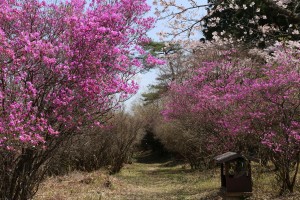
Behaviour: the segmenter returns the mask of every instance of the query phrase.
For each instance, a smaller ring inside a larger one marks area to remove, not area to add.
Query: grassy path
[[[162,199],[174,199],[178,200],[185,199],[199,199],[209,197],[209,199],[214,199],[211,194],[216,194],[218,187],[218,178],[214,175],[218,173],[209,172],[204,176],[198,172],[192,172],[182,168],[182,166],[169,167],[165,164],[145,164],[137,163],[127,167],[119,174],[113,177],[126,184],[126,189],[122,190],[116,195],[110,196],[114,199]]]
[[[186,169],[184,165],[170,165],[173,163],[167,162],[153,163],[139,162],[125,166],[119,174],[109,176],[106,170],[100,170],[88,173],[86,172],[73,172],[68,175],[64,176],[48,178],[41,186],[34,200],[189,200],[217,200],[222,199],[218,196],[219,184],[219,169],[210,170],[205,172],[193,171]],[[298,182],[296,186],[296,193],[287,197],[279,197],[275,195],[278,190],[275,182],[274,173],[270,172],[259,173],[258,166],[253,171],[254,194],[251,200],[296,200],[300,199],[300,183]]]
[[[97,171],[90,173],[74,172],[66,176],[51,178],[47,179],[42,185],[36,197],[36,200],[98,200],[103,199],[108,200],[112,199],[137,200],[169,200],[174,199],[178,200],[189,199],[220,199],[215,196],[218,190],[218,173],[214,171],[210,171],[206,173],[193,172],[183,167],[182,165],[172,166],[168,166],[168,163],[135,163],[130,165],[126,165],[120,173],[109,177],[104,171]]]

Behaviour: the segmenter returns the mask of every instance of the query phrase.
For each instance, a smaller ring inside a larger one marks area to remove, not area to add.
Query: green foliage
[[[155,56],[156,55],[161,54],[159,53],[163,52],[164,47],[165,49],[165,44],[162,42],[158,42],[152,41],[144,45],[145,50],[146,50],[150,53]]]
[[[167,92],[169,86],[163,83],[159,83],[156,85],[150,85],[149,88],[150,92],[144,93],[142,94],[143,100],[145,105],[155,102],[155,101],[160,99],[165,92]],[[155,80],[159,80],[158,78]]]
[[[154,85],[150,85],[148,89],[150,91],[142,94],[143,100],[145,105],[152,103],[160,99],[167,92],[169,87],[169,83],[175,80],[176,73],[175,70],[177,64],[176,63],[177,61],[169,57],[175,54],[179,55],[182,50],[182,47],[178,43],[156,42],[152,42],[145,48],[149,50],[152,55],[159,56],[163,59],[165,59],[167,63],[163,66],[160,67],[160,72],[161,72],[156,79],[158,83]]]

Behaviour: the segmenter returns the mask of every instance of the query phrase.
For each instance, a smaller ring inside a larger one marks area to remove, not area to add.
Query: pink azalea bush
[[[55,153],[55,149],[73,134],[80,133],[82,126],[102,126],[103,115],[118,106],[118,103],[126,99],[137,90],[138,86],[131,78],[142,69],[143,63],[139,57],[144,57],[141,45],[148,41],[146,33],[152,26],[154,19],[143,15],[150,9],[145,0],[117,0],[113,1],[99,0],[93,0],[88,4],[83,0],[68,0],[57,4],[36,0],[0,0],[0,7],[0,157],[0,181],[0,199],[28,199],[32,197],[46,169],[47,160]],[[151,57],[147,60],[153,64],[161,62]]]
[[[299,42],[289,42],[287,43],[278,43],[274,46],[272,55],[266,58],[267,63],[263,65],[253,62],[249,59],[236,59],[231,55],[235,54],[235,50],[223,52],[223,59],[215,62],[202,62],[194,72],[193,76],[181,83],[173,83],[169,100],[163,113],[168,120],[179,119],[187,113],[198,116],[197,119],[203,122],[203,127],[207,124],[213,124],[214,129],[206,129],[207,140],[206,145],[210,147],[213,140],[213,148],[219,144],[224,144],[226,147],[222,150],[235,150],[246,151],[247,145],[256,140],[260,141],[263,146],[269,149],[272,161],[279,170],[278,175],[281,181],[281,188],[282,192],[288,190],[293,193],[299,163],[300,147],[300,120],[299,116],[300,112],[300,99],[299,46]],[[253,146],[248,150],[253,151]],[[246,145],[240,145],[242,141]],[[248,141],[244,139],[248,137]]]
[[[0,147],[8,149],[17,149],[24,146],[41,146],[46,145],[46,137],[58,136],[64,130],[72,130],[89,121],[97,123],[97,117],[106,112],[113,107],[120,101],[136,91],[138,86],[135,82],[129,80],[142,66],[141,62],[130,55],[138,43],[146,41],[145,32],[152,27],[153,19],[139,17],[149,10],[144,0],[123,0],[110,3],[103,1],[94,1],[88,6],[81,0],[74,0],[56,5],[35,0],[23,1],[6,0],[1,2],[0,29],[0,63],[1,67],[0,76],[1,80],[0,99],[1,103],[0,108],[1,113],[0,124]],[[117,100],[116,93],[120,94]],[[151,63],[156,61],[152,58]]]

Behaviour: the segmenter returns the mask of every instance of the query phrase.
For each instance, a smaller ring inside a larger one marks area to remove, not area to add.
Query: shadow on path
[[[175,167],[179,165],[183,165],[185,164],[184,160],[177,155],[177,156],[171,153],[166,152],[160,153],[162,152],[144,151],[146,152],[141,152],[135,159],[137,163],[146,164],[161,164],[161,167]]]

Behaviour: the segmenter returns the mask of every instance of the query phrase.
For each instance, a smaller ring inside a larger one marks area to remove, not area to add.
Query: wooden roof
[[[226,153],[225,153],[221,155],[216,156],[214,159],[215,159],[217,163],[222,163],[237,159],[238,158],[242,158],[248,160],[246,157],[238,153],[234,152],[228,152]]]

